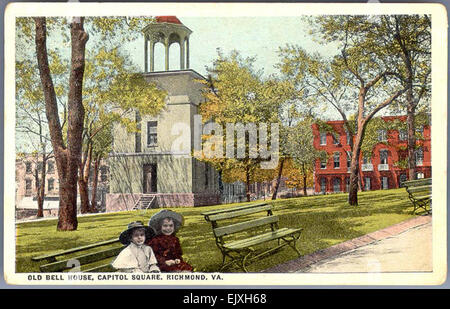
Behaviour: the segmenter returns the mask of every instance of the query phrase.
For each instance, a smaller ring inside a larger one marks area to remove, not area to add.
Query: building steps
[[[133,210],[139,210],[155,208],[156,200],[156,195],[154,194],[142,194],[139,199],[136,203],[132,209]]]

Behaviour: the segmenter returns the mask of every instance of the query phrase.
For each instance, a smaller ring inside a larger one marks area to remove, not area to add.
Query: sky
[[[235,49],[241,52],[244,57],[256,57],[255,68],[264,70],[265,75],[276,73],[275,64],[279,62],[277,50],[287,44],[297,44],[311,52],[318,52],[324,56],[332,56],[338,52],[336,46],[330,45],[322,45],[314,42],[309,34],[307,24],[298,17],[189,17],[177,16],[179,20],[193,32],[190,36],[190,68],[203,75],[207,74],[204,66],[210,66],[217,57],[217,48],[219,48],[226,54]],[[143,70],[144,66],[144,41],[143,37],[130,45],[129,49],[136,64]],[[155,70],[163,69],[164,60],[162,43],[155,48]],[[170,51],[170,62],[179,64],[179,49],[178,44],[172,44]]]

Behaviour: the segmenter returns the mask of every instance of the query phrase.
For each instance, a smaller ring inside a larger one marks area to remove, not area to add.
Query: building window
[[[326,169],[327,162],[325,161],[327,160],[321,160],[320,163],[320,168],[322,169]]]
[[[387,141],[387,131],[385,130],[378,130],[378,141],[383,142],[383,141]]]
[[[337,152],[333,154],[335,155],[333,157],[334,163],[334,167],[335,169],[340,168],[340,154],[341,153]]]
[[[326,133],[320,133],[320,145],[326,145]]]
[[[340,144],[339,143],[339,135],[333,133],[332,136],[333,140],[333,144],[336,145]]]
[[[41,173],[43,168],[43,162],[38,162],[37,165],[37,169],[39,173]]]
[[[403,187],[403,183],[407,180],[406,174],[400,174],[399,177],[399,187]]]
[[[351,165],[351,152],[349,151],[345,152],[347,153],[347,168],[350,169]]]
[[[153,147],[157,145],[157,121],[150,121],[148,122],[147,123],[147,146],[149,147]]]
[[[26,172],[27,174],[31,174],[32,172],[32,166],[31,162],[27,162],[25,163],[26,167]]]
[[[48,171],[48,173],[54,173],[54,162],[52,161],[48,161],[47,165]]]
[[[423,179],[424,177],[424,173],[422,172],[416,172],[415,175],[416,177],[414,178],[419,179]]]
[[[320,188],[321,192],[325,193],[326,189],[326,180],[325,178],[321,178],[320,183]]]
[[[350,184],[350,179],[348,176],[346,179],[346,192],[349,192]]]
[[[50,178],[49,180],[48,178],[48,190],[49,192],[54,190],[54,179]]]
[[[415,151],[415,162],[416,166],[423,166],[423,161],[424,157],[423,148],[421,147]]]
[[[407,131],[402,129],[400,129],[399,132],[399,140],[403,141],[407,140]]]
[[[103,182],[107,181],[107,168],[106,166],[102,166],[100,169],[100,176],[101,182]]]
[[[382,189],[388,189],[389,185],[388,187],[388,177],[383,176],[382,179]]]
[[[369,177],[365,177],[364,185],[364,189],[367,191],[371,190],[371,178]]]
[[[419,135],[423,137],[423,135],[424,127],[422,126],[417,126],[415,129],[416,133],[421,134]]]
[[[348,131],[346,129],[346,141],[347,145],[350,145],[350,135]]]
[[[336,192],[340,192],[341,190],[340,188],[341,184],[341,180],[339,178],[335,178],[333,182],[333,191]]]
[[[388,164],[388,151],[384,149],[385,150],[380,150],[380,164]]]
[[[364,156],[363,159],[363,164],[371,164],[372,162],[371,161],[371,157],[368,157]]]
[[[26,190],[26,194],[31,194],[32,186],[32,181],[31,179],[27,179],[25,180],[26,184],[25,186]]]

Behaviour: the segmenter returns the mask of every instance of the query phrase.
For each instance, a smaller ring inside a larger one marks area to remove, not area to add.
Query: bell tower
[[[154,56],[155,44],[160,42],[164,45],[165,51],[165,71],[169,71],[169,49],[171,44],[175,43],[179,43],[180,47],[180,70],[184,70],[189,68],[189,37],[192,31],[180,22],[180,20],[175,16],[157,16],[155,22],[147,26],[143,29],[145,46],[144,47],[144,53],[145,57],[144,66],[144,72],[154,72]]]

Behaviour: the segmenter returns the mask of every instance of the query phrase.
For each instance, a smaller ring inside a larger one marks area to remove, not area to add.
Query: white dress
[[[111,264],[114,268],[122,272],[138,273],[145,272],[160,272],[160,271],[157,265],[157,261],[152,249],[150,246],[144,245],[139,246],[131,242],[127,247],[122,250],[115,260]]]

